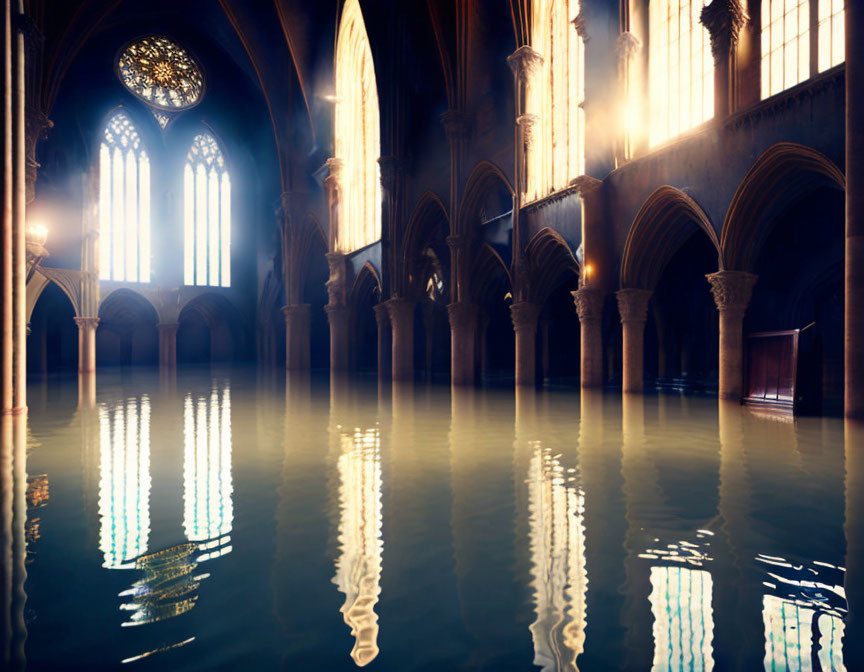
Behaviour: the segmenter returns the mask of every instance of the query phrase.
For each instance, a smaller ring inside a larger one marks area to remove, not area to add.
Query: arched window
[[[811,0],[819,6],[812,8],[810,0],[761,0],[761,89],[763,99],[798,84],[816,74],[845,61],[844,0]],[[811,36],[815,33],[817,38],[815,58],[811,56]]]
[[[100,178],[99,207],[99,279],[132,282],[150,282],[150,163],[142,142],[129,116],[124,111],[118,111],[109,120],[105,128],[99,156]]]
[[[381,191],[378,159],[380,155],[380,127],[377,88],[372,54],[358,0],[347,0],[343,8],[336,47],[335,72],[337,102],[335,112],[335,156],[343,162],[337,248],[342,252],[349,252],[374,242],[381,238]]]
[[[534,47],[543,57],[543,63],[528,89],[527,112],[538,117],[539,123],[528,159],[527,194],[529,199],[541,198],[555,190],[567,186],[572,179],[584,173],[585,117],[582,105],[584,101],[584,41],[571,22],[581,13],[579,0],[535,0],[533,7],[532,40]]]
[[[231,206],[231,189],[230,180],[222,153],[215,139],[208,132],[196,135],[188,153],[184,173],[184,281],[186,285],[230,286]]]
[[[673,137],[713,117],[714,95],[714,65],[708,30],[699,22],[701,11],[708,0],[651,0],[649,7],[649,30],[650,144],[655,145]]]

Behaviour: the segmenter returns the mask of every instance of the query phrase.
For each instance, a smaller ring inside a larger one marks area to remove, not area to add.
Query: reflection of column
[[[78,409],[94,409],[96,406],[96,376],[94,372],[87,374],[80,374],[78,377]]]
[[[861,420],[847,419],[845,423],[845,468],[846,479],[845,486],[846,500],[845,504],[846,572],[844,585],[849,609],[847,623],[848,633],[860,633],[864,624],[864,424]],[[845,661],[849,670],[864,669],[864,651],[859,638],[853,636],[846,639]]]
[[[648,290],[636,289],[622,289],[616,293],[623,331],[623,393],[641,393],[644,388],[644,367],[643,363],[644,349],[644,331],[647,318],[647,307],[652,292]]]
[[[286,323],[286,370],[307,370],[310,366],[310,304],[298,304],[296,305],[287,305],[282,308]]]
[[[517,386],[524,385],[534,385],[536,377],[536,341],[537,327],[541,306],[527,302],[518,302],[510,306],[511,316],[515,333],[515,382]]]
[[[542,447],[539,442],[534,442],[528,477],[530,518],[529,523],[529,541],[532,563],[532,583],[536,605],[536,619],[530,627],[534,644],[534,664],[541,667],[544,672],[577,671],[576,660],[584,648],[585,637],[587,577],[585,560],[584,509],[584,495],[568,475],[558,458],[553,457],[550,449]]]
[[[376,427],[364,430],[341,431],[339,438],[341,450],[337,463],[340,481],[339,492],[340,513],[339,532],[339,555],[336,561],[336,572],[333,581],[346,598],[340,610],[356,641],[351,653],[352,658],[358,666],[365,666],[375,658],[379,651],[377,641],[379,628],[377,615],[374,610],[380,592],[383,546],[381,534],[382,525],[380,431]]]
[[[188,541],[197,542],[204,554],[198,558],[198,562],[228,554],[232,550],[230,535],[233,523],[232,442],[230,389],[226,386],[220,390],[215,385],[209,396],[187,394],[184,404],[184,530]]]
[[[157,326],[159,337],[159,364],[161,368],[168,369],[172,369],[176,367],[177,363],[177,334],[180,323],[174,322],[168,323],[159,323]]]
[[[719,334],[719,395],[720,399],[740,400],[743,392],[743,321],[757,276],[742,271],[721,271],[707,276],[720,315]]]
[[[150,524],[149,496],[150,492],[150,400],[146,395],[138,399],[130,399],[111,406],[100,406],[100,464],[99,507],[101,520],[100,545],[104,557],[103,566],[110,569],[134,569],[134,559],[147,552]]]
[[[601,290],[583,288],[570,293],[573,295],[580,323],[580,375],[582,388],[592,388],[601,387],[603,383],[602,323],[604,295]]]
[[[26,665],[25,644],[27,632],[24,614],[26,601],[25,584],[27,576],[26,567],[26,537],[25,533],[26,517],[26,419],[20,416],[3,416],[0,420],[0,524],[0,542],[2,582],[0,601],[2,635],[2,648],[0,652],[0,668],[14,670],[24,670]]]
[[[79,373],[91,373],[95,371],[96,365],[96,348],[95,333],[100,321],[99,317],[74,317],[75,321],[78,326],[79,332],[79,357],[78,361],[79,369]]]

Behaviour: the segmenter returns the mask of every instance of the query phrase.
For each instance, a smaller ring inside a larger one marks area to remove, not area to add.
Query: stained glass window
[[[543,58],[543,62],[529,88],[527,104],[527,112],[538,117],[538,124],[534,131],[535,138],[528,157],[527,194],[529,199],[540,198],[555,190],[567,186],[572,179],[584,174],[585,115],[582,106],[584,99],[584,41],[571,23],[580,14],[580,3],[576,0],[538,0],[533,4],[532,42]]]
[[[656,145],[714,117],[714,65],[708,30],[699,22],[702,9],[708,0],[651,0],[649,8],[650,145]]]
[[[118,75],[126,88],[136,96],[155,107],[167,110],[177,111],[191,107],[200,102],[204,86],[203,74],[197,63],[187,51],[164,36],[152,35],[135,40],[126,46],[118,59],[117,66]]]
[[[100,279],[133,282],[150,282],[150,163],[140,137],[129,116],[122,110],[112,116],[105,127],[99,155],[100,175],[99,210],[99,249]]]
[[[186,285],[230,286],[231,210],[231,183],[223,155],[214,137],[208,133],[196,135],[188,153],[184,173],[184,281]]]
[[[343,163],[339,217],[338,246],[340,251],[349,252],[374,242],[381,237],[381,190],[378,160],[380,153],[380,126],[376,79],[371,50],[358,0],[347,0],[343,8],[336,50],[335,72],[336,86],[335,133],[335,154]]]

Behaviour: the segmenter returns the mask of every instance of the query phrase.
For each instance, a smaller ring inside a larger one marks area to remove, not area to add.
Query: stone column
[[[845,412],[847,417],[864,418],[864,119],[861,114],[864,109],[864,6],[859,2],[847,2],[845,11],[846,53],[846,244],[845,271]]]
[[[378,373],[379,380],[384,380],[392,377],[391,357],[392,351],[390,328],[390,320],[386,303],[379,303],[373,306],[377,327],[377,351]]]
[[[714,85],[715,119],[722,120],[738,108],[738,98],[736,68],[736,49],[741,29],[749,18],[746,11],[739,0],[713,0],[710,4],[704,7],[701,14],[700,21],[709,32],[715,67],[714,72]]]
[[[536,378],[536,339],[538,319],[542,307],[536,304],[524,301],[510,305],[510,311],[515,333],[515,382],[517,386],[526,385],[534,385]]]
[[[847,670],[864,669],[864,648],[852,633],[857,633],[864,622],[864,614],[861,609],[864,604],[864,424],[859,419],[848,418],[845,423],[844,441],[845,447],[845,504],[846,572],[844,584],[849,609],[844,644],[844,660]]]
[[[413,351],[414,347],[413,336],[415,302],[399,297],[388,300],[386,304],[392,330],[392,373],[394,381],[413,381]]]
[[[647,318],[647,310],[652,291],[641,289],[623,289],[616,292],[623,333],[623,393],[641,393],[644,389],[644,331]]]
[[[100,321],[99,317],[78,317],[74,318],[79,330],[79,373],[91,373],[95,371],[96,365],[96,354],[95,333]]]
[[[165,323],[158,323],[157,326],[159,337],[159,362],[160,368],[167,369],[174,369],[177,365],[177,334],[179,327],[179,322],[169,322]]]
[[[447,306],[451,332],[451,384],[459,386],[473,384],[475,375],[475,347],[477,335],[477,329],[478,307],[474,304],[465,301],[461,301]]]
[[[344,371],[348,370],[349,318],[349,308],[342,304],[327,304],[324,309],[328,317],[330,336],[330,365],[331,371]]]
[[[719,398],[740,401],[743,391],[743,319],[751,298],[753,287],[757,280],[757,276],[743,271],[720,271],[707,276],[720,315],[719,328]]]
[[[282,308],[286,324],[286,370],[308,370],[310,366],[310,304],[296,304],[294,305],[287,305]]]
[[[571,292],[575,303],[580,322],[580,375],[582,388],[598,388],[603,386],[603,358],[602,325],[604,294],[601,290],[584,288]]]

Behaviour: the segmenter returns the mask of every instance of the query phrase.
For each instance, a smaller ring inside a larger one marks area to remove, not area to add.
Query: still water
[[[79,390],[76,378],[31,382],[27,438],[26,571],[15,634],[29,669],[282,670],[529,670],[558,671],[854,670],[861,653],[846,599],[860,593],[861,496],[864,480],[853,429],[836,419],[778,420],[709,399],[672,396],[621,399],[620,394],[581,394],[571,391],[470,390],[451,394],[449,386],[378,387],[376,382],[279,378],[252,370],[182,371],[173,384],[146,370],[100,373],[95,390]]]

